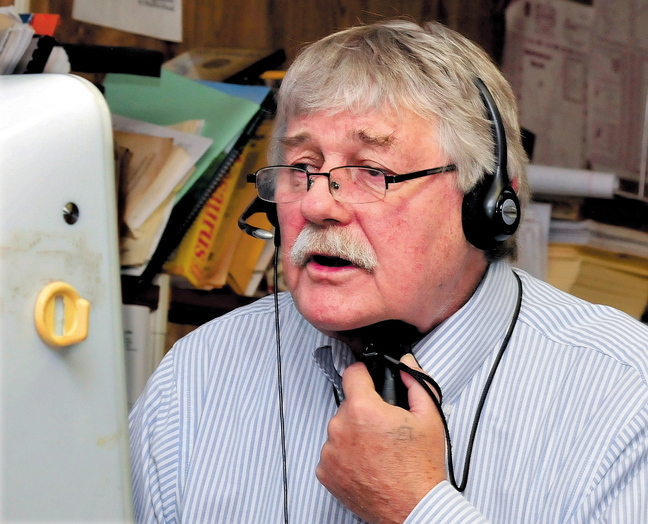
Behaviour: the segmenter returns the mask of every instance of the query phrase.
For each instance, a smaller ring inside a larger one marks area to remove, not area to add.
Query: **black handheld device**
[[[376,389],[387,403],[409,409],[409,404],[407,398],[407,389],[401,380],[398,363],[404,354],[410,353],[412,347],[421,337],[419,331],[413,326],[404,322],[395,320],[389,320],[358,329],[357,333],[362,343],[362,353],[359,359],[365,363],[372,378]]]

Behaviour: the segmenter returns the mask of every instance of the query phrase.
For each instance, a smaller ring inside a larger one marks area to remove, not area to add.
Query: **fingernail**
[[[416,367],[420,368],[421,367],[415,357],[412,353],[407,353],[401,358],[401,362],[402,362],[410,367]]]

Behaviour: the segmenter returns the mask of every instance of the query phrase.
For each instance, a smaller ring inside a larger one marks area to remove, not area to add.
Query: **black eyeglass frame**
[[[256,188],[257,172],[270,168],[288,168],[304,172],[307,175],[309,182],[307,190],[310,189],[310,185],[311,176],[325,176],[330,180],[331,172],[338,169],[353,168],[370,169],[382,173],[385,181],[385,196],[390,184],[399,183],[406,181],[447,172],[454,172],[458,170],[455,164],[449,164],[447,165],[423,170],[402,174],[388,174],[385,170],[368,166],[356,165],[348,165],[335,167],[330,172],[310,172],[303,168],[289,165],[277,165],[267,166],[259,169],[253,173],[247,175],[246,179],[248,183],[254,183]]]

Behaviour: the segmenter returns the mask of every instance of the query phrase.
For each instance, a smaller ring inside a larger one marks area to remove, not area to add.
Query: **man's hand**
[[[356,363],[347,368],[343,376],[343,386],[346,398],[335,416],[330,420],[328,428],[328,441],[324,444],[316,473],[319,480],[330,492],[359,517],[371,523],[402,523],[427,492],[446,478],[444,431],[440,417],[432,400],[421,386],[410,375],[400,372],[408,391],[409,411],[385,403],[374,389],[373,382],[364,364]],[[412,368],[420,369],[411,355],[406,355],[402,360]]]

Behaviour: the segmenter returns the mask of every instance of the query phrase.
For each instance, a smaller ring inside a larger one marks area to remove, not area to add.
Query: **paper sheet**
[[[644,136],[644,123],[648,90],[648,33],[645,29],[648,18],[648,2],[644,0],[594,0],[591,6],[564,0],[513,0],[506,11],[507,31],[502,69],[512,84],[519,103],[521,125],[536,134],[533,161],[539,164],[616,173],[622,180],[639,181],[648,140]]]
[[[524,215],[517,234],[518,244],[518,259],[512,263],[513,266],[521,269],[542,280],[546,279],[548,260],[548,244],[551,216],[551,204],[546,203],[530,202],[525,209]]]
[[[542,164],[578,168],[585,168],[586,154],[583,137],[585,126],[587,65],[590,46],[590,35],[594,14],[594,8],[568,1],[518,1],[511,3],[506,13],[507,31],[503,65],[503,70],[512,84],[518,100],[521,126],[536,134],[533,161]]]
[[[588,124],[586,137],[590,150],[589,159],[594,168],[602,170],[610,168],[620,170],[624,178],[638,180],[639,172],[646,98],[648,91],[648,40],[644,25],[647,21],[646,1],[636,0],[597,0],[595,6],[597,14],[592,43],[591,64],[588,77]]]
[[[72,15],[74,19],[160,39],[178,42],[182,42],[182,0],[74,0]]]

